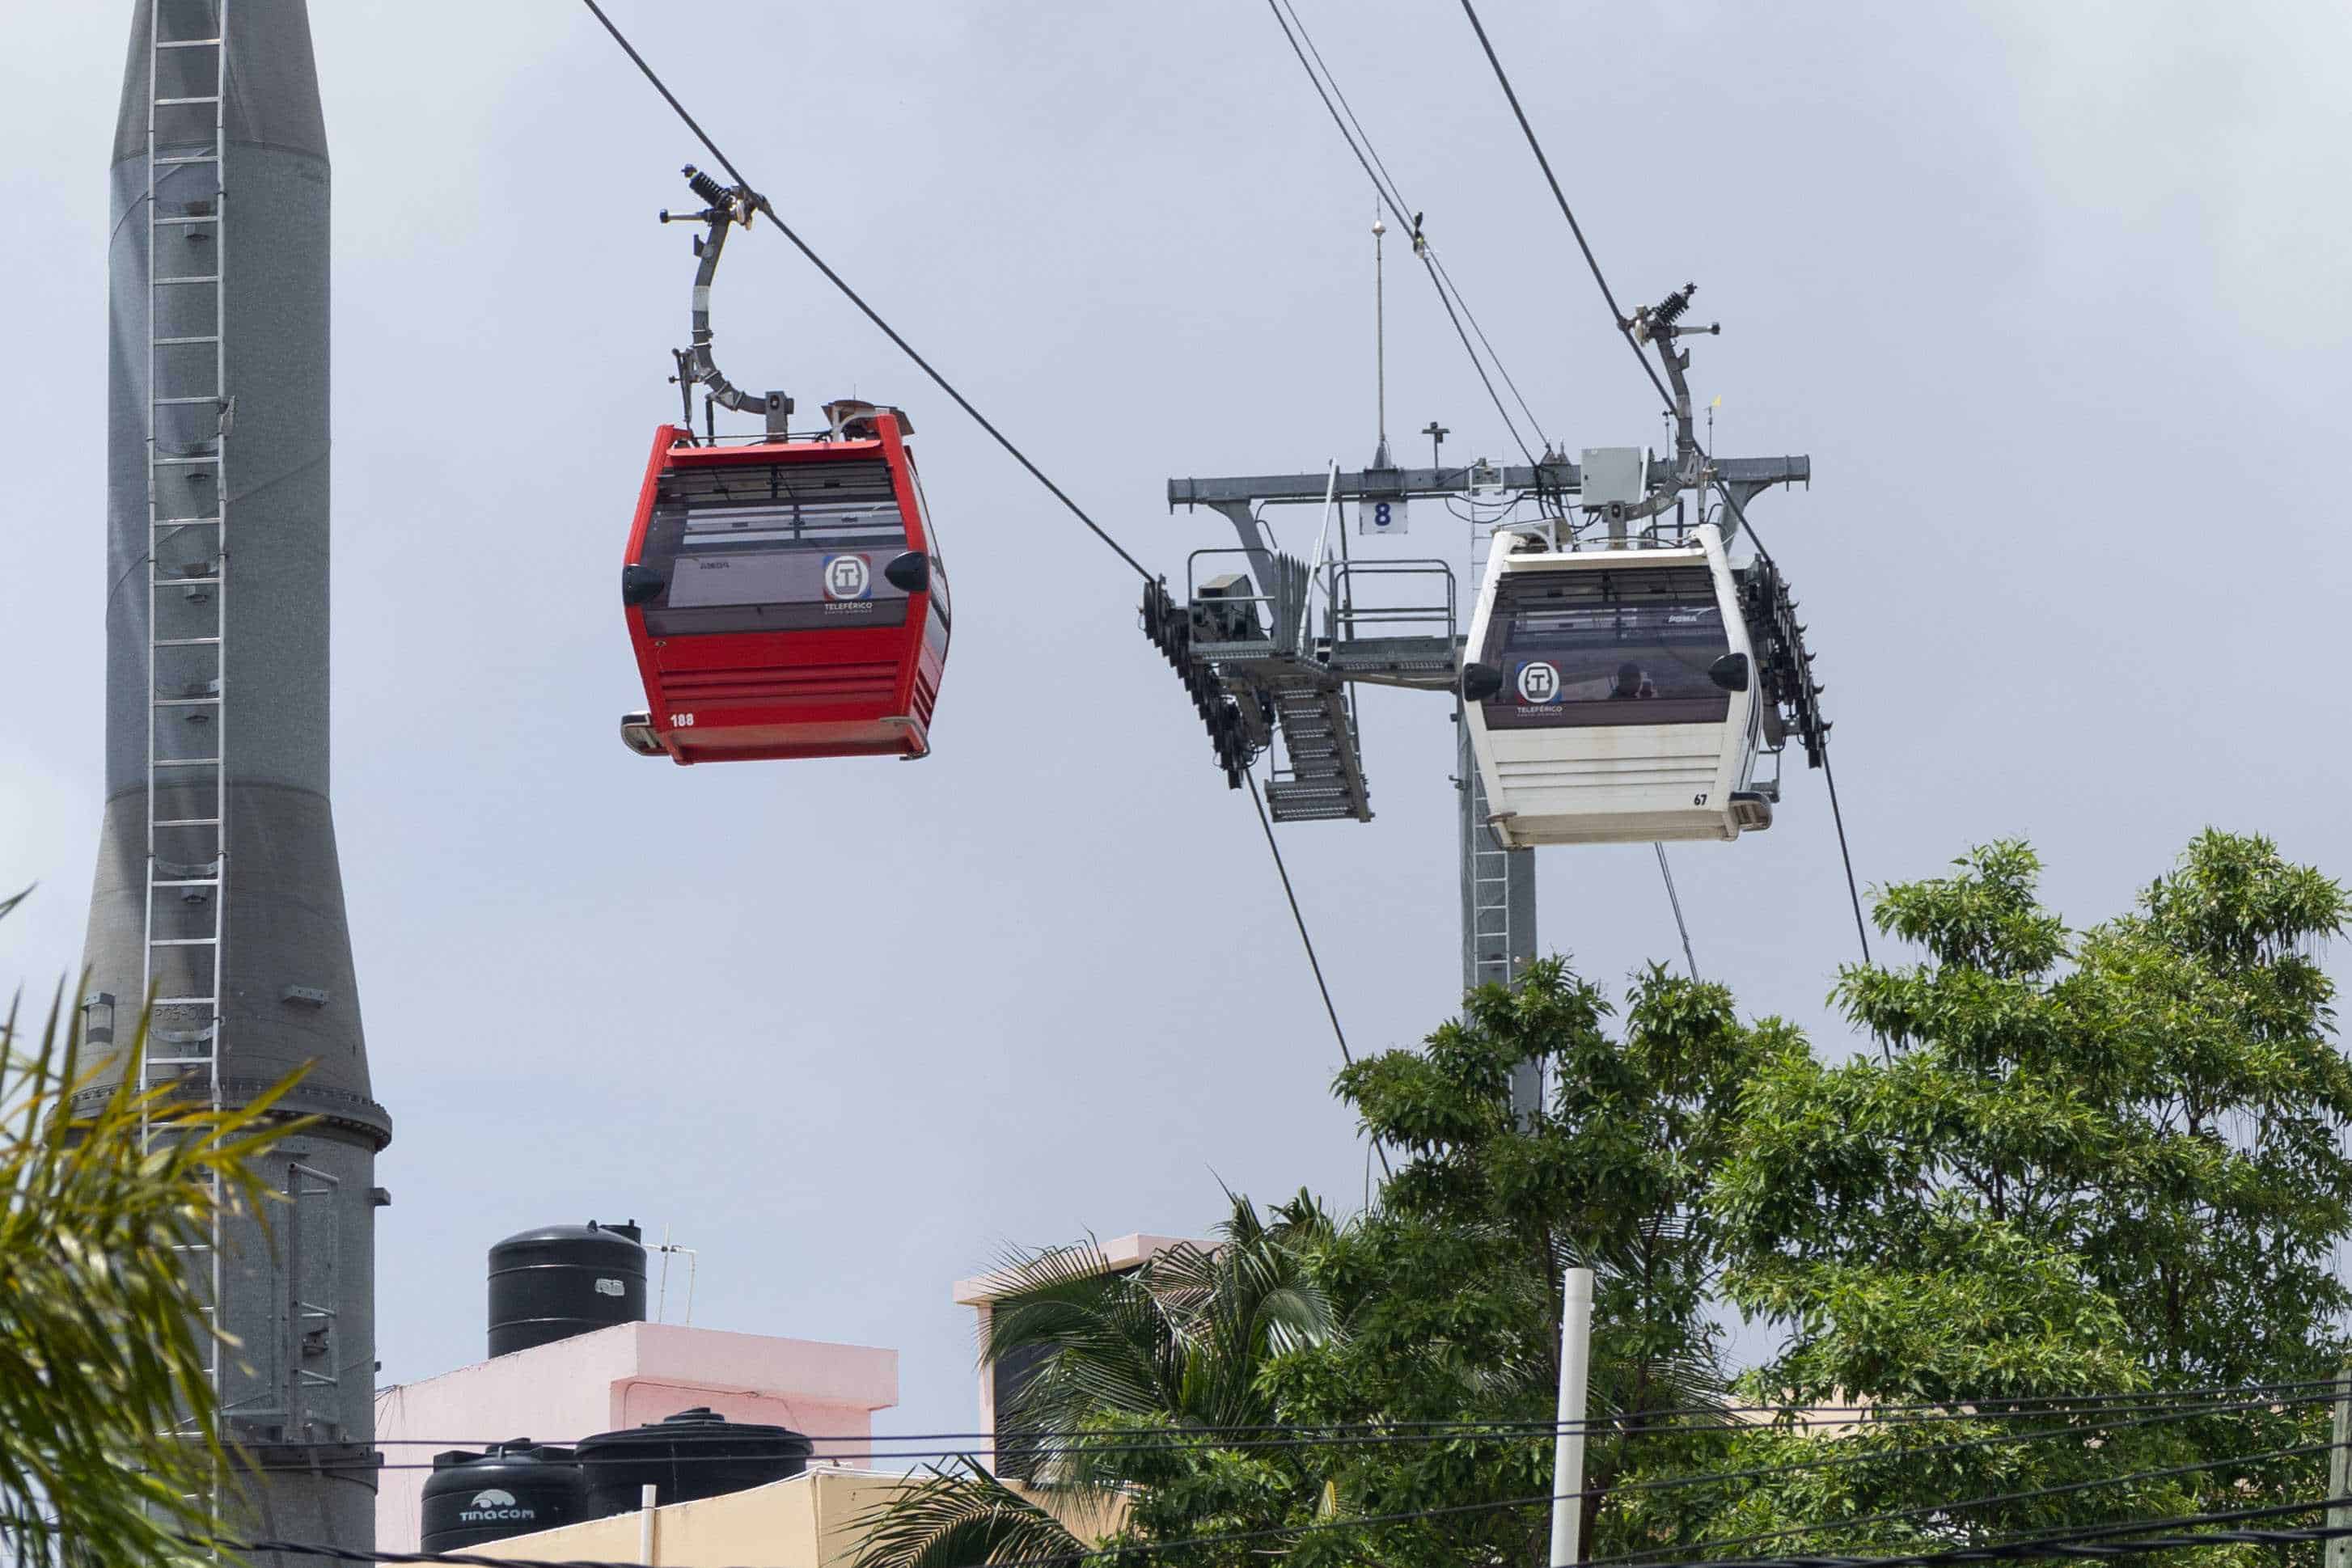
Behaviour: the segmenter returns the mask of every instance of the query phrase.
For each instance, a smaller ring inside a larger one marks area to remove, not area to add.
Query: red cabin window
[[[888,465],[877,460],[824,464],[785,463],[671,469],[661,476],[640,561],[669,580],[664,593],[646,607],[646,631],[656,636],[898,625],[905,622],[908,595],[887,580],[884,570],[909,546]]]

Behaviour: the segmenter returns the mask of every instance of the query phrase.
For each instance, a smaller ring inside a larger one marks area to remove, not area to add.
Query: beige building
[[[1136,1232],[1097,1244],[1107,1273],[1117,1275],[1133,1272],[1157,1254],[1180,1246],[1208,1248],[1209,1242]],[[978,1398],[979,1430],[994,1439],[999,1406],[1009,1403],[1015,1390],[1029,1373],[1029,1366],[983,1364],[979,1368]],[[998,1275],[986,1274],[956,1281],[950,1293],[955,1303],[975,1312],[975,1345],[986,1343],[994,1303],[1007,1292],[1006,1282]]]
[[[467,1552],[504,1558],[645,1563],[651,1568],[850,1568],[862,1549],[873,1512],[909,1483],[905,1477],[819,1466],[795,1477],[748,1490],[598,1520],[468,1547]],[[1119,1509],[1103,1512],[1065,1511],[1069,1505],[1033,1494],[1083,1539],[1095,1539],[1116,1529]]]

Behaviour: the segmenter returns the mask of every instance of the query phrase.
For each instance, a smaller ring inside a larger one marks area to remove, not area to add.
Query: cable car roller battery
[[[706,210],[677,217],[709,225],[698,239],[692,348],[676,353],[686,420],[656,429],[625,558],[621,594],[648,707],[621,719],[622,740],[637,753],[689,763],[868,755],[923,758],[949,643],[949,590],[907,439],[913,429],[901,411],[848,400],[825,404],[826,429],[795,438],[786,428],[793,401],[781,392],[742,393],[720,375],[710,356],[709,287],[730,225],[751,224],[761,199],[745,187],[726,188],[689,166],[685,173]],[[765,413],[765,436],[723,445],[709,427],[713,407]],[[706,388],[706,437],[692,431],[692,388]]]

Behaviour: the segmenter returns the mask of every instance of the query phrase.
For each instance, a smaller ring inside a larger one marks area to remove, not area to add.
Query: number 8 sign
[[[1407,517],[1407,504],[1404,498],[1397,497],[1382,500],[1366,500],[1359,503],[1360,533],[1366,535],[1402,534],[1408,531]]]

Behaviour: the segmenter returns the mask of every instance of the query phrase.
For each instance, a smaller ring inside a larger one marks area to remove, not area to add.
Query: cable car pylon
[[[1683,324],[1693,290],[1688,286],[1634,315],[1635,335],[1656,347],[1676,393],[1677,450],[1662,458],[1642,448],[1586,448],[1576,462],[1551,451],[1531,465],[1386,465],[1386,445],[1364,470],[1169,480],[1169,507],[1214,510],[1233,525],[1236,544],[1192,551],[1181,599],[1156,583],[1147,589],[1143,629],[1176,668],[1233,787],[1263,758],[1271,763],[1266,801],[1276,822],[1372,819],[1349,686],[1370,683],[1445,695],[1454,711],[1464,990],[1517,980],[1537,954],[1534,846],[1736,837],[1769,825],[1781,789],[1778,761],[1790,735],[1819,767],[1828,727],[1787,583],[1769,554],[1733,559],[1748,506],[1768,488],[1811,482],[1809,456],[1712,458],[1696,442],[1681,337],[1718,330]],[[1500,519],[1472,527],[1475,609],[1465,636],[1459,581],[1450,560],[1317,549],[1312,561],[1279,550],[1262,518],[1267,507],[1322,505],[1328,529],[1352,507],[1361,534],[1396,533],[1415,499],[1494,507]],[[1527,1070],[1513,1083],[1514,1106],[1531,1113],[1542,1084]]]

